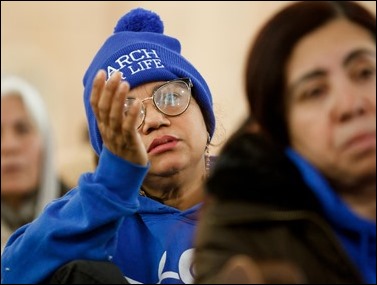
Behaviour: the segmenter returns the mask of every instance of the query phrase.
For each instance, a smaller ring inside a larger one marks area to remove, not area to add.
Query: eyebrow
[[[314,70],[306,74],[305,74],[297,80],[291,85],[293,86],[289,88],[289,93],[290,93],[298,87],[301,83],[311,79],[327,75],[327,71],[319,68],[319,69]],[[350,53],[343,61],[342,65],[343,67],[347,67],[353,60],[363,55],[365,55],[370,56],[375,58],[376,56],[376,52],[371,50],[365,49],[359,49]]]
[[[356,58],[361,57],[359,56],[365,55],[370,56],[375,58],[376,56],[376,52],[374,51],[369,50],[365,49],[359,49],[352,52],[345,58],[343,62],[343,66],[345,67],[349,64]]]
[[[166,82],[159,85],[157,85],[153,87],[151,92],[151,96],[146,97],[148,98],[151,98],[153,96],[157,89],[158,89],[163,85],[166,83]],[[132,96],[127,96],[126,99],[135,99],[138,97]],[[149,91],[148,93],[150,93]]]

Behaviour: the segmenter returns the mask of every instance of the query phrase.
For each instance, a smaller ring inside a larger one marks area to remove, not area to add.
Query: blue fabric
[[[193,96],[200,107],[203,114],[208,125],[208,132],[212,138],[215,127],[215,118],[212,106],[213,105],[211,92],[205,80],[192,64],[185,59],[181,54],[181,47],[180,42],[176,39],[163,34],[163,27],[159,28],[163,24],[158,16],[153,12],[138,8],[131,11],[123,16],[118,22],[114,30],[114,34],[110,36],[96,54],[83,79],[84,89],[84,102],[88,120],[89,130],[91,141],[95,151],[99,154],[102,148],[102,140],[98,128],[95,117],[90,105],[90,96],[92,88],[92,83],[97,72],[101,69],[107,71],[108,77],[117,70],[122,73],[122,78],[130,83],[131,88],[150,82],[157,81],[165,81],[180,78],[187,77],[191,79],[193,84]]]
[[[376,225],[375,221],[368,220],[357,215],[346,205],[334,191],[323,176],[306,160],[291,148],[287,148],[286,154],[298,168],[301,173],[304,180],[319,200],[323,208],[325,214],[349,256],[361,273],[366,283],[371,284],[376,283]]]
[[[16,231],[11,237],[3,252],[1,266],[2,284],[27,284],[40,283],[50,276],[60,266],[72,260],[81,259],[112,261],[119,266],[127,279],[134,282],[153,284],[168,284],[191,283],[193,278],[190,266],[193,249],[192,241],[197,222],[196,214],[201,204],[183,212],[139,195],[140,186],[149,168],[132,164],[114,155],[104,147],[101,154],[99,164],[95,172],[83,174],[79,180],[78,186],[70,191],[65,196],[50,203],[38,219]]]

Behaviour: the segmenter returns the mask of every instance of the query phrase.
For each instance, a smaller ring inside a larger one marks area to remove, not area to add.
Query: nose
[[[154,130],[159,128],[162,126],[168,126],[170,125],[170,121],[167,116],[157,109],[152,100],[147,100],[151,102],[148,102],[144,100],[143,99],[143,103],[145,107],[146,112],[144,121],[141,127],[143,134],[147,134]]]
[[[370,99],[372,96],[369,95],[370,91],[357,85],[358,84],[344,84],[342,88],[339,89],[333,101],[332,115],[335,120],[341,122],[345,122],[357,117],[365,115],[371,107],[372,103]]]

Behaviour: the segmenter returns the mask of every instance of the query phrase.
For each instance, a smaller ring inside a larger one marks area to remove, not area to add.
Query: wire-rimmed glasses
[[[140,128],[144,121],[146,116],[146,108],[144,104],[145,100],[152,100],[153,103],[156,109],[162,113],[168,116],[178,116],[185,112],[190,104],[191,96],[191,89],[193,85],[190,78],[180,78],[178,79],[172,80],[165,83],[154,90],[152,96],[145,98],[141,100],[142,104],[141,108],[140,113],[137,119],[137,128]],[[125,101],[124,106],[124,112],[127,116],[128,109],[134,104],[135,100],[140,100],[132,97],[128,97]]]

